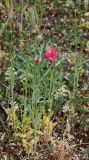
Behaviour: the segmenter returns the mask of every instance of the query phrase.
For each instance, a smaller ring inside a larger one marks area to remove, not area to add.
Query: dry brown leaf
[[[6,53],[4,51],[0,50],[0,58],[6,55]]]
[[[89,17],[89,12],[86,12],[84,15],[87,17],[88,15]]]

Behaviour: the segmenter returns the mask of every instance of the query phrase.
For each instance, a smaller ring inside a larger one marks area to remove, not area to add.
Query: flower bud
[[[37,54],[34,58],[34,62],[38,63],[39,61],[39,56]]]
[[[42,61],[42,58],[40,56],[39,58],[39,63],[43,62]]]

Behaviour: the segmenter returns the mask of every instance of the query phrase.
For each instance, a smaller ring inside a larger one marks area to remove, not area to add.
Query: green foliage
[[[84,5],[82,1],[57,0],[50,2],[47,9],[45,3],[41,0],[28,0],[24,1],[24,0],[19,3],[13,0],[6,0],[4,3],[0,2],[0,6],[4,11],[7,15],[2,15],[0,25],[0,41],[1,45],[0,52],[0,76],[1,80],[0,85],[0,101],[2,105],[3,100],[9,100],[5,110],[8,116],[7,123],[8,128],[4,137],[1,141],[0,144],[2,151],[5,144],[11,139],[15,145],[21,144],[29,158],[32,154],[36,155],[38,151],[37,147],[40,143],[44,146],[48,146],[47,150],[50,152],[53,151],[55,147],[61,146],[61,141],[59,144],[59,137],[55,136],[55,128],[57,123],[53,122],[54,118],[54,115],[62,115],[54,119],[58,119],[58,123],[62,122],[62,127],[58,124],[62,131],[63,143],[63,152],[65,156],[65,148],[64,140],[68,137],[68,142],[70,142],[71,133],[72,127],[75,127],[76,121],[78,119],[81,126],[85,128],[89,128],[88,115],[89,111],[86,106],[88,106],[89,100],[88,85],[87,89],[83,88],[83,83],[86,87],[88,77],[87,74],[89,67],[87,56],[87,53],[89,53],[89,41],[84,37],[84,33],[87,29],[85,24],[89,25],[84,20]],[[44,56],[45,51],[51,47],[56,47],[61,53],[58,61],[52,63],[46,60]],[[43,30],[42,28],[44,17],[48,17],[48,26],[44,25]],[[47,39],[46,35],[46,26],[50,32],[51,37]],[[57,9],[57,13],[54,11],[58,4],[61,7]],[[60,17],[56,17],[57,22],[58,23],[54,24],[55,20],[55,15]],[[35,56],[41,60],[35,61]],[[2,122],[2,117],[0,113],[0,122]],[[61,148],[59,147],[58,155],[60,154]],[[51,17],[52,19],[51,26],[49,25]],[[13,159],[12,156],[8,159]],[[61,38],[57,37],[61,35]]]

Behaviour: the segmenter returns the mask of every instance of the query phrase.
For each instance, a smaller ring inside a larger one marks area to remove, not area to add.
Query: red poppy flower
[[[55,48],[51,48],[45,52],[44,56],[48,61],[55,62],[57,61],[60,55],[60,53],[56,52],[56,49]]]

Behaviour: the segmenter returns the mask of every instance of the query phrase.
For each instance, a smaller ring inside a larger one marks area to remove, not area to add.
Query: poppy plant
[[[60,55],[60,53],[56,52],[56,49],[55,48],[51,48],[45,52],[44,56],[48,61],[52,62],[56,62],[58,59]]]

